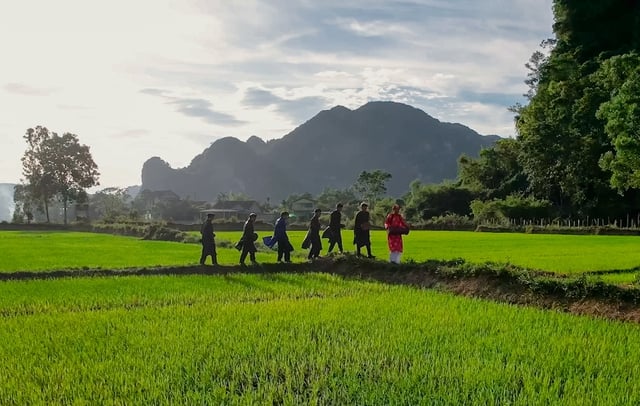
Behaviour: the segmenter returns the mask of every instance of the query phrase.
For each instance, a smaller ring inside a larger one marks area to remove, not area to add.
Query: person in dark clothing
[[[283,260],[283,256],[286,263],[291,263],[290,255],[293,248],[292,244],[290,242],[286,231],[286,227],[289,216],[289,212],[285,211],[281,213],[279,219],[275,222],[274,234],[268,247],[273,247],[277,242],[278,246],[278,250],[277,261],[279,262]]]
[[[240,241],[242,244],[242,249],[240,259],[240,265],[245,265],[244,262],[248,253],[250,257],[250,260],[254,265],[258,263],[255,258],[255,254],[257,251],[255,244],[256,236],[254,230],[254,223],[257,216],[255,213],[251,213],[248,218],[244,225],[243,230],[243,234]]]
[[[320,233],[321,226],[319,218],[321,213],[321,209],[316,209],[314,212],[314,216],[311,218],[309,228],[307,235],[308,241],[310,245],[310,250],[308,255],[308,259],[311,260],[318,258],[322,248]]]
[[[217,256],[214,237],[215,237],[213,226],[212,222],[215,214],[209,213],[206,219],[201,227],[201,235],[202,251],[200,259],[200,264],[204,265],[207,257],[210,256],[212,257],[212,265],[218,265],[217,260]]]
[[[364,246],[367,250],[367,258],[375,258],[371,253],[370,230],[370,214],[368,211],[368,204],[363,202],[360,206],[360,211],[356,214],[354,228],[354,243],[356,246],[357,256],[362,256],[361,249]]]
[[[345,226],[341,223],[341,219],[342,215],[341,212],[343,207],[343,203],[338,203],[335,210],[331,213],[330,218],[329,229],[328,227],[329,244],[328,253],[331,253],[336,244],[340,253],[344,253],[342,244],[341,229]]]

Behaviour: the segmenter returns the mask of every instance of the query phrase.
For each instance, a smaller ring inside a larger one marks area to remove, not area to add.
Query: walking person
[[[328,230],[329,244],[328,253],[331,253],[336,244],[340,253],[344,253],[342,244],[341,229],[345,226],[341,222],[343,203],[338,203],[335,210],[331,213],[330,217],[330,221]]]
[[[386,218],[384,226],[387,231],[387,237],[390,254],[390,263],[400,264],[401,256],[403,252],[403,242],[402,235],[408,234],[409,230],[409,227],[400,213],[400,206],[396,204],[392,207],[392,211]]]
[[[287,223],[289,218],[289,214],[287,211],[283,211],[278,219],[275,224],[274,233],[270,243],[269,242],[269,247],[273,247],[277,242],[278,246],[277,262],[281,262],[283,258],[285,263],[291,263],[290,255],[293,250],[293,247],[289,240],[286,229]]]
[[[322,247],[320,232],[321,226],[319,218],[321,214],[321,209],[315,209],[314,214],[310,221],[309,229],[307,235],[308,243],[310,247],[308,258],[311,262],[312,261],[319,258]]]
[[[356,215],[354,225],[354,243],[356,246],[357,257],[362,257],[361,250],[362,247],[366,247],[367,253],[367,257],[372,259],[375,258],[371,253],[370,230],[370,214],[368,211],[368,204],[363,202],[360,206],[360,211]]]
[[[255,240],[258,238],[254,231],[254,224],[257,217],[256,213],[251,213],[248,218],[244,225],[243,230],[243,234],[240,240],[241,248],[240,265],[245,265],[245,261],[247,254],[250,256],[250,260],[252,264],[257,265],[257,262],[255,258],[255,254],[257,251],[255,244]]]
[[[215,243],[214,239],[215,235],[212,222],[214,218],[214,213],[208,213],[206,219],[203,223],[201,227],[201,235],[202,251],[200,259],[200,264],[204,265],[207,257],[211,255],[212,261],[212,265],[218,265],[217,260],[217,256]]]

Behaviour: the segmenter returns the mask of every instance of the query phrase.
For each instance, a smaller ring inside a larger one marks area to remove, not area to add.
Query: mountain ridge
[[[280,138],[266,142],[253,134],[246,142],[233,137],[221,137],[195,157],[187,167],[174,169],[159,157],[152,157],[144,163],[142,170],[142,189],[159,190],[172,190],[180,196],[198,200],[213,201],[219,193],[232,191],[244,193],[261,201],[269,197],[272,201],[279,200],[293,193],[318,193],[327,187],[344,188],[354,183],[360,171],[381,169],[391,173],[393,177],[388,185],[389,193],[396,196],[406,192],[411,181],[418,179],[425,183],[438,183],[446,179],[455,179],[457,172],[457,159],[462,154],[477,156],[481,148],[492,146],[500,137],[493,135],[483,136],[463,124],[442,122],[419,109],[402,103],[381,101],[368,103],[352,111],[341,105],[322,111]]]

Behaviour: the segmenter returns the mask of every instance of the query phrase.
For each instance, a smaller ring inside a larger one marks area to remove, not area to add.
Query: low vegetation
[[[639,351],[640,330],[637,326],[487,302],[406,287],[347,280],[329,275],[260,275],[133,277],[17,281],[0,283],[0,363],[0,404],[71,403],[217,404],[225,403],[352,404],[432,403],[461,404],[637,404],[640,400],[640,374],[634,354]]]

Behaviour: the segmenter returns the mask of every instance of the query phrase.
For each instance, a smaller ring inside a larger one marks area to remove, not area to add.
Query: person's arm
[[[386,218],[385,220],[384,227],[387,231],[391,226],[392,220],[392,214],[389,214]]]

